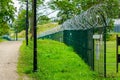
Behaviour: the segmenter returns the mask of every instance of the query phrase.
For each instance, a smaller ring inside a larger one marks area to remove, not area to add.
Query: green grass
[[[108,40],[106,45],[107,49],[106,50],[106,54],[107,58],[106,59],[107,73],[108,76],[117,76],[120,75],[120,71],[119,73],[116,73],[116,36],[117,34],[120,35],[120,33],[112,33],[107,35],[109,35],[109,40]],[[120,70],[120,63],[119,65],[119,72]],[[118,48],[120,49],[120,47]],[[120,51],[120,50],[119,50],[119,51]],[[119,77],[120,77],[120,76],[119,76]]]
[[[103,45],[99,44],[99,49],[100,47],[99,52],[99,58],[97,54],[96,56],[96,45],[95,43],[95,47],[94,51],[95,53],[94,60],[95,58],[94,63],[95,61],[94,67],[96,72],[98,72],[100,76],[104,76],[104,58],[103,60],[104,53],[103,55],[104,50],[103,47],[104,49]]]
[[[1,40],[0,40],[1,43],[3,41]]]
[[[0,38],[0,42],[7,41],[5,40]]]
[[[117,74],[116,71],[116,45],[115,36],[112,40],[108,41],[107,40],[106,47],[106,73],[107,77],[111,78],[115,77],[114,78],[116,77],[117,80],[120,80],[120,64],[119,65],[119,71]],[[98,75],[102,75],[103,77],[104,73],[104,65],[103,67],[104,63],[104,56],[103,52],[104,54],[104,49],[103,45],[104,44],[100,45],[100,53],[99,60],[96,59],[96,53],[95,55],[95,70],[100,74]],[[96,50],[94,51],[96,52]]]
[[[21,54],[20,55],[18,65],[18,71],[21,76],[22,76],[26,75],[30,77],[30,80],[62,80],[95,80],[97,77],[96,73],[92,72],[90,69],[79,56],[75,53],[71,47],[69,47],[62,43],[50,40],[41,40],[39,41],[38,42],[38,72],[34,73],[32,72],[33,68],[33,64],[32,60],[33,60],[32,42],[30,42],[28,47],[25,46],[25,41],[23,44],[20,49]]]
[[[38,25],[37,33],[39,34],[45,31],[58,26],[58,23],[46,23],[48,24]]]
[[[107,41],[107,76],[109,78],[105,78],[101,77],[96,73],[91,71],[89,68],[79,56],[74,52],[72,48],[65,45],[65,44],[50,40],[39,40],[38,43],[38,72],[34,73],[33,72],[33,64],[32,59],[33,61],[33,55],[32,46],[33,46],[32,42],[30,42],[28,47],[25,46],[25,41],[23,44],[20,49],[21,54],[20,55],[18,65],[18,71],[21,76],[21,80],[23,80],[22,77],[27,75],[28,77],[29,75],[30,80],[120,80],[120,78],[118,77],[120,74],[120,73],[117,73],[116,75],[115,61],[116,63],[115,50],[115,43],[116,45],[115,41]],[[98,69],[99,69],[99,73],[103,74],[103,66],[99,66],[102,65],[103,65],[103,59],[101,59],[97,62],[96,60],[95,63],[100,65],[95,67]],[[119,66],[119,72],[120,70],[120,64]],[[104,55],[100,55],[101,57]],[[101,51],[103,51],[102,49]]]
[[[110,76],[117,76],[120,75],[120,71],[119,73],[116,73],[116,41],[107,41],[107,47],[106,45],[107,48],[106,53],[107,59],[106,57],[106,62],[107,64],[106,63],[107,69],[107,75]],[[119,72],[120,70],[120,63],[119,65]],[[119,51],[120,51],[120,50],[119,49]],[[119,76],[119,77],[120,77],[120,76]]]
[[[4,40],[0,39],[0,43],[1,42]]]

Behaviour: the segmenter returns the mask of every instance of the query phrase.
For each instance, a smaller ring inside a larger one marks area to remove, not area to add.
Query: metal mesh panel
[[[104,47],[104,42],[103,35],[104,37],[103,30],[104,32],[103,28],[97,28],[99,29],[95,29],[95,31],[94,35],[97,35],[101,37],[98,39],[94,39],[94,67],[95,71],[96,71],[101,75],[99,76],[104,76],[104,66],[105,68],[104,63],[104,49],[105,45]]]
[[[63,28],[60,28],[63,26],[58,26],[56,27],[51,29],[43,32],[37,36],[38,38],[46,36],[52,34],[59,32],[62,32],[63,30]]]
[[[38,39],[52,39],[58,41],[63,42],[63,31],[59,31],[61,32],[52,33],[54,34],[44,35],[43,37],[43,34],[40,38],[39,36]]]
[[[117,76],[116,71],[117,67],[116,64],[117,60],[116,51],[116,45],[117,47],[116,42],[116,35],[114,34],[108,34],[106,35],[110,38],[109,39],[106,44],[106,72],[107,76],[111,76],[112,77]],[[120,71],[120,63],[119,66],[118,70]],[[119,76],[120,74],[120,73],[118,74]],[[120,49],[119,50],[120,52]]]
[[[100,4],[95,6],[94,6],[89,9],[81,14],[74,17],[73,18],[66,21],[61,25],[59,26],[44,32],[37,37],[40,38],[46,38],[55,40],[63,42],[68,45],[73,47],[76,52],[77,52],[79,56],[81,56],[84,61],[91,67],[91,69],[95,70],[102,75],[106,75],[105,71],[106,71],[105,65],[106,65],[105,61],[105,57],[106,51],[105,51],[106,46],[104,45],[106,41],[105,34],[106,36],[105,30],[106,30],[105,26],[106,27],[108,23],[107,17],[105,13],[105,6],[104,4]],[[102,34],[104,38],[101,40],[101,44],[99,41],[95,40],[93,40],[93,37],[94,33]]]
[[[81,56],[84,60],[91,68],[92,70],[94,67],[94,62],[93,64],[94,59],[93,54],[94,56],[93,51],[93,41],[92,37],[93,33],[93,30],[65,30],[64,32],[63,30],[63,34],[62,32],[53,34],[46,36],[44,37],[52,39],[60,41],[58,40],[63,39],[63,42],[68,45],[73,47],[76,52],[77,52],[79,56]],[[62,34],[63,36],[59,36]]]

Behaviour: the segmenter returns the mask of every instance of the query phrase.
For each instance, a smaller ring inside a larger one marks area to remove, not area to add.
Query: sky
[[[17,12],[19,11],[20,5],[18,0],[11,0],[14,2],[14,6],[17,8]],[[16,14],[17,14],[18,13],[16,13]]]
[[[120,24],[120,19],[115,19],[114,25],[115,24]]]
[[[49,9],[45,11],[44,14],[50,14],[48,16],[49,18],[56,17],[56,16],[58,12],[58,11],[55,12],[51,14],[48,13],[54,12],[53,11]],[[16,15],[17,15],[20,7],[20,4],[18,0],[12,0],[14,3],[14,5],[17,9]],[[45,0],[45,3],[49,1],[50,0]],[[42,9],[41,12],[43,12]]]

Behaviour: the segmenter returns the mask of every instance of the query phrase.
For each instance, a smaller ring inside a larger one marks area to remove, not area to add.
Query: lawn
[[[25,46],[25,41],[21,47],[20,51],[21,53],[19,58],[18,67],[18,72],[22,77],[25,74],[31,78],[31,79],[38,80],[94,80],[96,78],[97,74],[96,74],[90,70],[90,69],[79,56],[75,53],[71,47],[69,47],[62,43],[56,41],[48,40],[39,40],[38,43],[38,72],[34,73],[31,71],[33,70],[32,63],[33,56],[32,53],[32,42],[30,42],[28,47]]]
[[[2,42],[2,39],[0,39],[0,42]]]
[[[3,40],[0,36],[0,42],[4,41]]]
[[[107,41],[106,46],[106,73],[107,77],[116,77],[118,79],[119,77],[119,80],[120,80],[120,72],[117,73],[116,70],[116,41],[114,40],[110,41]],[[104,75],[104,44],[102,43],[103,44],[99,43],[99,47],[100,45],[99,49],[100,47],[99,58],[97,54],[96,56],[96,48],[95,50],[95,71],[97,71],[101,77],[102,76]],[[120,70],[120,63],[119,65],[119,72]],[[96,47],[96,45],[94,46]]]
[[[32,63],[33,57],[33,53],[32,48],[33,44],[34,43],[30,42],[28,47],[25,46],[25,41],[23,44],[20,49],[21,54],[20,55],[18,63],[18,72],[21,76],[21,80],[23,80],[23,76],[29,76],[30,80],[120,80],[120,78],[116,77],[116,75],[119,75],[114,71],[116,71],[115,66],[115,56],[111,56],[114,55],[116,55],[115,54],[112,49],[108,50],[108,47],[107,50],[107,76],[109,76],[109,78],[105,78],[101,77],[96,73],[90,70],[90,69],[84,62],[74,51],[71,47],[69,47],[62,43],[56,41],[48,40],[38,40],[38,71],[34,73],[33,72],[33,61]],[[103,73],[103,66],[97,66],[98,69],[99,67],[99,72]],[[110,42],[111,41],[107,42],[107,46],[115,44],[115,42],[114,41]],[[112,54],[108,53],[108,51],[110,51]],[[99,60],[103,62],[103,60],[101,59]],[[99,63],[98,63],[96,64],[103,65]],[[113,62],[114,64],[114,65],[112,64]],[[113,45],[112,47],[114,47]],[[110,50],[112,50],[111,52]],[[119,69],[120,71],[120,68]]]
[[[107,41],[107,45],[106,48],[107,46],[106,54],[107,58],[106,56],[106,60],[107,74],[109,76],[117,76],[120,75],[120,73],[116,73],[116,41]],[[119,65],[119,72],[120,70],[120,63]],[[120,47],[119,50],[120,52]],[[120,76],[119,76],[119,77],[120,77]]]
[[[0,38],[0,42],[6,41],[5,40]]]

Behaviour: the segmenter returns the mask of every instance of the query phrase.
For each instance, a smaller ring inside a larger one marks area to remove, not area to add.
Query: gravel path
[[[4,42],[0,43],[0,80],[17,80],[18,79],[18,75],[16,71],[17,62],[19,53],[19,49],[22,42],[20,41],[10,41],[8,42]]]

